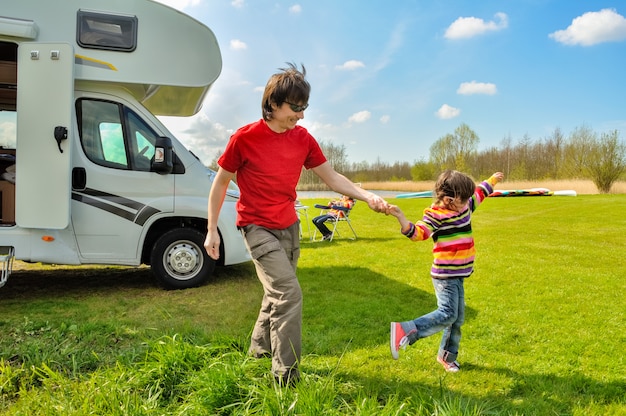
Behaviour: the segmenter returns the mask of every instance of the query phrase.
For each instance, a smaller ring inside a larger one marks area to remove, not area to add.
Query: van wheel
[[[167,231],[155,242],[151,254],[151,269],[160,283],[168,289],[183,289],[197,286],[205,283],[213,272],[215,267],[215,260],[209,257],[203,246],[205,236],[197,230],[189,228],[181,228]]]

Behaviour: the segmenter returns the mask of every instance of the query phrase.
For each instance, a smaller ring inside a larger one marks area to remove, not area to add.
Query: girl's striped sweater
[[[438,205],[434,204],[424,210],[423,218],[410,226],[409,230],[405,235],[414,241],[422,241],[432,237],[434,242],[433,253],[433,262],[431,270],[431,276],[438,279],[467,278],[472,274],[475,256],[475,250],[471,224],[471,215],[487,196],[493,192],[493,188],[498,179],[492,177],[480,183],[462,212],[453,211]]]

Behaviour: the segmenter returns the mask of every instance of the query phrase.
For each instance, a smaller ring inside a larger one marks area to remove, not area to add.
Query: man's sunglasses
[[[308,103],[303,105],[298,105],[284,101],[290,106],[290,109],[296,113],[301,112],[307,109],[309,105]]]

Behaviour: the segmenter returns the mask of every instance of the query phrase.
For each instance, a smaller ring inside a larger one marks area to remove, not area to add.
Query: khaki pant
[[[297,263],[300,254],[299,223],[297,222],[286,229],[274,230],[254,225],[243,227],[244,239],[253,259],[259,279],[264,289],[264,294],[259,314],[252,335],[249,353],[257,357],[272,354],[272,371],[275,377],[286,379],[299,377],[298,366],[301,355],[302,315],[302,293],[296,274]]]

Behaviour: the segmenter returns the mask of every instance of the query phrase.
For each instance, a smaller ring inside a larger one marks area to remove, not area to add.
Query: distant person
[[[492,193],[495,185],[503,179],[503,173],[497,172],[477,186],[470,177],[458,171],[449,170],[442,173],[436,181],[434,192],[435,203],[424,210],[423,218],[415,223],[409,222],[398,206],[390,206],[387,213],[396,217],[400,224],[402,233],[413,241],[422,241],[432,237],[434,242],[433,253],[434,259],[431,269],[431,275],[437,300],[438,309],[413,320],[398,322],[391,322],[390,345],[392,358],[399,359],[399,349],[412,344],[421,339],[443,331],[442,338],[436,360],[449,372],[459,372],[460,366],[457,360],[461,335],[461,327],[464,322],[465,311],[464,282],[473,272],[475,253],[471,224],[471,215],[485,198]]]
[[[297,263],[300,254],[299,223],[294,206],[296,187],[303,167],[313,170],[332,190],[366,202],[371,209],[378,212],[386,212],[388,204],[381,197],[362,189],[334,170],[328,162],[316,140],[302,127],[297,125],[308,105],[310,86],[305,77],[305,67],[300,70],[293,63],[269,78],[262,99],[262,119],[242,127],[233,134],[224,152],[218,160],[219,168],[210,191],[208,206],[208,231],[204,245],[212,259],[218,259],[220,240],[217,228],[217,219],[230,181],[236,176],[241,195],[237,203],[237,225],[241,230],[264,291],[261,307],[252,335],[249,353],[255,357],[272,356],[272,374],[280,384],[292,384],[300,378],[298,366],[301,356],[302,314],[302,293],[296,274]]]
[[[332,232],[325,224],[326,221],[335,220],[339,218],[343,218],[346,216],[346,212],[338,207],[344,208],[348,210],[352,209],[355,203],[355,200],[349,196],[343,195],[340,199],[328,202],[329,210],[324,214],[315,217],[312,221],[313,223],[322,234],[322,240],[330,240],[332,237]]]

